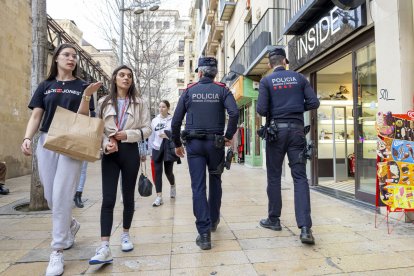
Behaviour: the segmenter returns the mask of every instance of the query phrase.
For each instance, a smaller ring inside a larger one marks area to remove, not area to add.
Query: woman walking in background
[[[104,152],[102,159],[102,193],[103,197],[100,220],[101,228],[101,245],[97,248],[96,253],[89,261],[90,265],[109,263],[113,261],[109,245],[110,238],[113,222],[113,215],[117,192],[118,180],[121,172],[122,176],[122,183],[121,188],[124,208],[123,213],[123,232],[121,235],[121,247],[122,251],[127,252],[133,250],[134,246],[131,240],[129,233],[134,212],[134,198],[136,182],[140,163],[140,159],[137,142],[142,141],[142,137],[147,138],[151,133],[149,111],[148,107],[138,95],[133,76],[133,70],[123,64],[113,72],[111,79],[111,86],[109,95],[100,99],[98,103],[98,114],[104,121],[105,126],[103,143],[102,147]]]
[[[170,103],[166,100],[162,100],[159,105],[159,115],[152,120],[151,126],[153,131],[149,139],[149,146],[152,150],[152,161],[154,162],[155,172],[155,183],[157,195],[155,200],[152,206],[157,207],[163,204],[162,193],[162,182],[163,166],[164,164],[165,173],[170,184],[170,197],[175,199],[176,193],[175,178],[173,172],[173,167],[174,161],[180,160],[175,155],[171,156],[170,148],[171,124],[172,116],[168,112],[170,108]]]
[[[84,187],[86,180],[88,163],[87,161],[83,161],[82,165],[80,178],[79,181],[74,198],[75,206],[79,208],[83,208],[84,206],[82,199],[82,195],[84,188]],[[93,97],[91,97],[89,108],[91,117],[96,117],[95,108]]]
[[[32,140],[36,132],[40,131],[39,141],[36,149],[40,179],[44,189],[44,196],[52,213],[52,240],[51,244],[52,250],[49,263],[45,275],[61,275],[64,271],[63,250],[71,248],[74,243],[76,234],[81,225],[72,217],[73,196],[79,180],[82,162],[46,149],[43,146],[57,106],[89,116],[89,107],[92,94],[103,84],[99,82],[88,85],[77,76],[78,62],[78,52],[73,44],[61,44],[55,49],[49,74],[46,80],[39,84],[29,104],[29,108],[33,110],[27,126],[21,149],[25,155],[32,155]]]

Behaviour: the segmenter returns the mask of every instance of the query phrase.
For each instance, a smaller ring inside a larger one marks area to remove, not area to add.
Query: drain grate
[[[28,208],[29,202],[30,202],[28,198],[25,198],[18,200],[9,204],[0,207],[0,215],[39,215],[50,214],[52,210],[38,211],[29,211]]]

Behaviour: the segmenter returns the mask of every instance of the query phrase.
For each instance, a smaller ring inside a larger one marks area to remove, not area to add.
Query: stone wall
[[[0,26],[4,26],[0,30],[0,55],[1,59],[0,76],[0,161],[5,161],[8,167],[7,178],[19,176],[27,174],[31,172],[31,159],[24,156],[21,152],[20,147],[27,123],[30,115],[30,111],[27,107],[30,96],[31,52],[31,9],[29,0],[9,1],[11,0],[0,0]]]

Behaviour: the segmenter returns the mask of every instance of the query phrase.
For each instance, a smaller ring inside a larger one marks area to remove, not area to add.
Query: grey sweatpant
[[[72,218],[72,209],[73,199],[80,175],[82,162],[46,149],[43,146],[47,133],[42,133],[39,139],[37,150],[37,154],[39,173],[40,179],[44,188],[44,196],[47,201],[49,207],[52,211],[52,239],[51,246],[53,250],[58,250],[66,248],[70,245],[69,242],[70,226]]]

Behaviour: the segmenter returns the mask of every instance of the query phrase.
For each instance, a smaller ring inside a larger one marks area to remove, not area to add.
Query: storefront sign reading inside
[[[362,26],[366,25],[365,8],[363,13],[362,5],[355,10],[347,11],[336,7],[323,17],[302,36],[297,36],[290,40],[288,44],[289,50],[289,68],[295,70],[304,64],[317,56]]]

